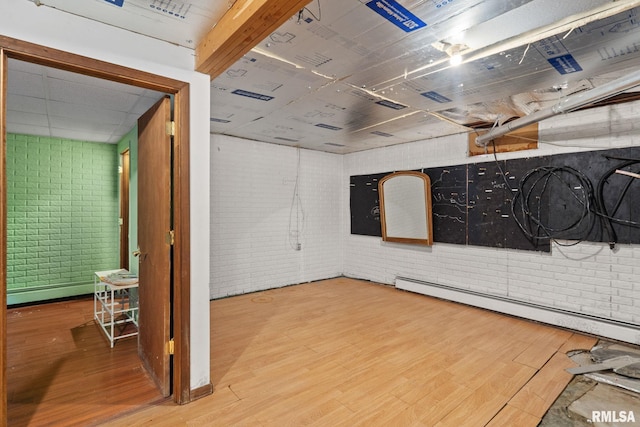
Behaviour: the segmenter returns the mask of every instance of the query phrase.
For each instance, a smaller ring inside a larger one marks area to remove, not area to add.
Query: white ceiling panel
[[[12,94],[39,99],[43,99],[46,97],[45,86],[42,75],[40,74],[35,74],[18,70],[11,70],[9,77],[9,85],[7,91],[8,95],[12,95]],[[13,63],[17,61],[9,61]],[[42,69],[38,66],[38,70]]]
[[[41,126],[39,126],[32,121],[28,123],[13,122],[8,128],[8,132],[12,133],[28,135],[46,136],[47,137],[51,136],[60,137],[57,135],[52,135],[51,130],[48,124]],[[9,111],[7,114],[7,122],[9,119]]]
[[[136,104],[138,96],[126,92],[122,92],[96,86],[90,86],[84,83],[80,84],[62,80],[54,79],[47,79],[48,95],[49,101],[58,101],[82,105],[98,105],[105,110],[113,110],[128,111]]]
[[[110,138],[114,125],[109,123],[100,121],[90,121],[84,120],[84,127],[81,131],[95,135],[106,135],[108,140]],[[80,133],[72,128],[77,120],[73,117],[53,116],[49,115],[50,126],[54,129],[68,129],[73,130]],[[94,136],[91,140],[100,141],[102,138]]]
[[[126,112],[122,111],[104,109],[100,109],[95,107],[66,102],[52,101],[48,101],[48,112],[49,116],[57,118],[65,118],[71,120],[79,120],[85,123],[99,123],[108,126],[118,125],[125,121],[127,117]]]
[[[28,125],[32,125],[39,128],[46,128],[49,124],[49,120],[46,114],[42,114],[20,111],[16,111],[8,109],[6,115],[6,121],[12,125],[19,125],[23,126]],[[46,136],[50,134],[47,130]],[[10,129],[9,132],[13,132]]]
[[[90,141],[116,143],[135,126],[139,117],[165,94],[161,93],[38,65],[10,59],[8,70],[7,123],[8,132],[76,139]]]
[[[41,75],[45,76],[50,79],[91,88],[97,90],[101,90],[119,92],[140,96],[144,95],[146,89],[111,81],[92,77],[63,70],[48,67],[46,68],[42,67]]]
[[[7,105],[11,106],[11,111],[16,112],[27,112],[29,113],[46,115],[46,101],[42,98],[37,98],[23,95],[7,94]]]
[[[50,127],[53,136],[57,138],[68,139],[80,141],[96,142],[117,143],[109,133],[102,133],[89,129],[77,130],[66,127],[60,128]]]

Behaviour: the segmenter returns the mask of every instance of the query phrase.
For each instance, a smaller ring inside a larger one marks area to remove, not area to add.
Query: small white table
[[[116,340],[138,335],[137,315],[138,309],[137,298],[132,298],[132,290],[138,289],[138,277],[123,269],[94,272],[94,318],[107,337],[112,349]]]

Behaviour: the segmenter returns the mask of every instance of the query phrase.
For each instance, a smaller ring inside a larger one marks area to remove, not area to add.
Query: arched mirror
[[[383,177],[379,182],[378,187],[380,206],[380,215],[382,230],[382,237],[384,241],[416,244],[431,245],[433,241],[432,234],[432,212],[430,179],[425,173],[411,171],[401,171]]]

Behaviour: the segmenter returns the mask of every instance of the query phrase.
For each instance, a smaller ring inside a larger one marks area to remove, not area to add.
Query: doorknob
[[[141,252],[139,248],[131,253],[135,257],[137,257],[141,255]]]

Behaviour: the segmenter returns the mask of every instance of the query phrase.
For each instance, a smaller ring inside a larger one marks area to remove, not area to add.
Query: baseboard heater
[[[68,283],[48,285],[33,287],[16,288],[7,290],[7,306],[43,301],[52,299],[63,298],[94,293],[94,286],[93,282],[75,282],[73,283]]]
[[[407,278],[397,277],[395,283],[396,288],[498,312],[582,332],[593,335],[612,339],[634,344],[640,344],[640,326],[632,324],[568,311],[516,300],[505,297],[489,295],[473,291]]]

